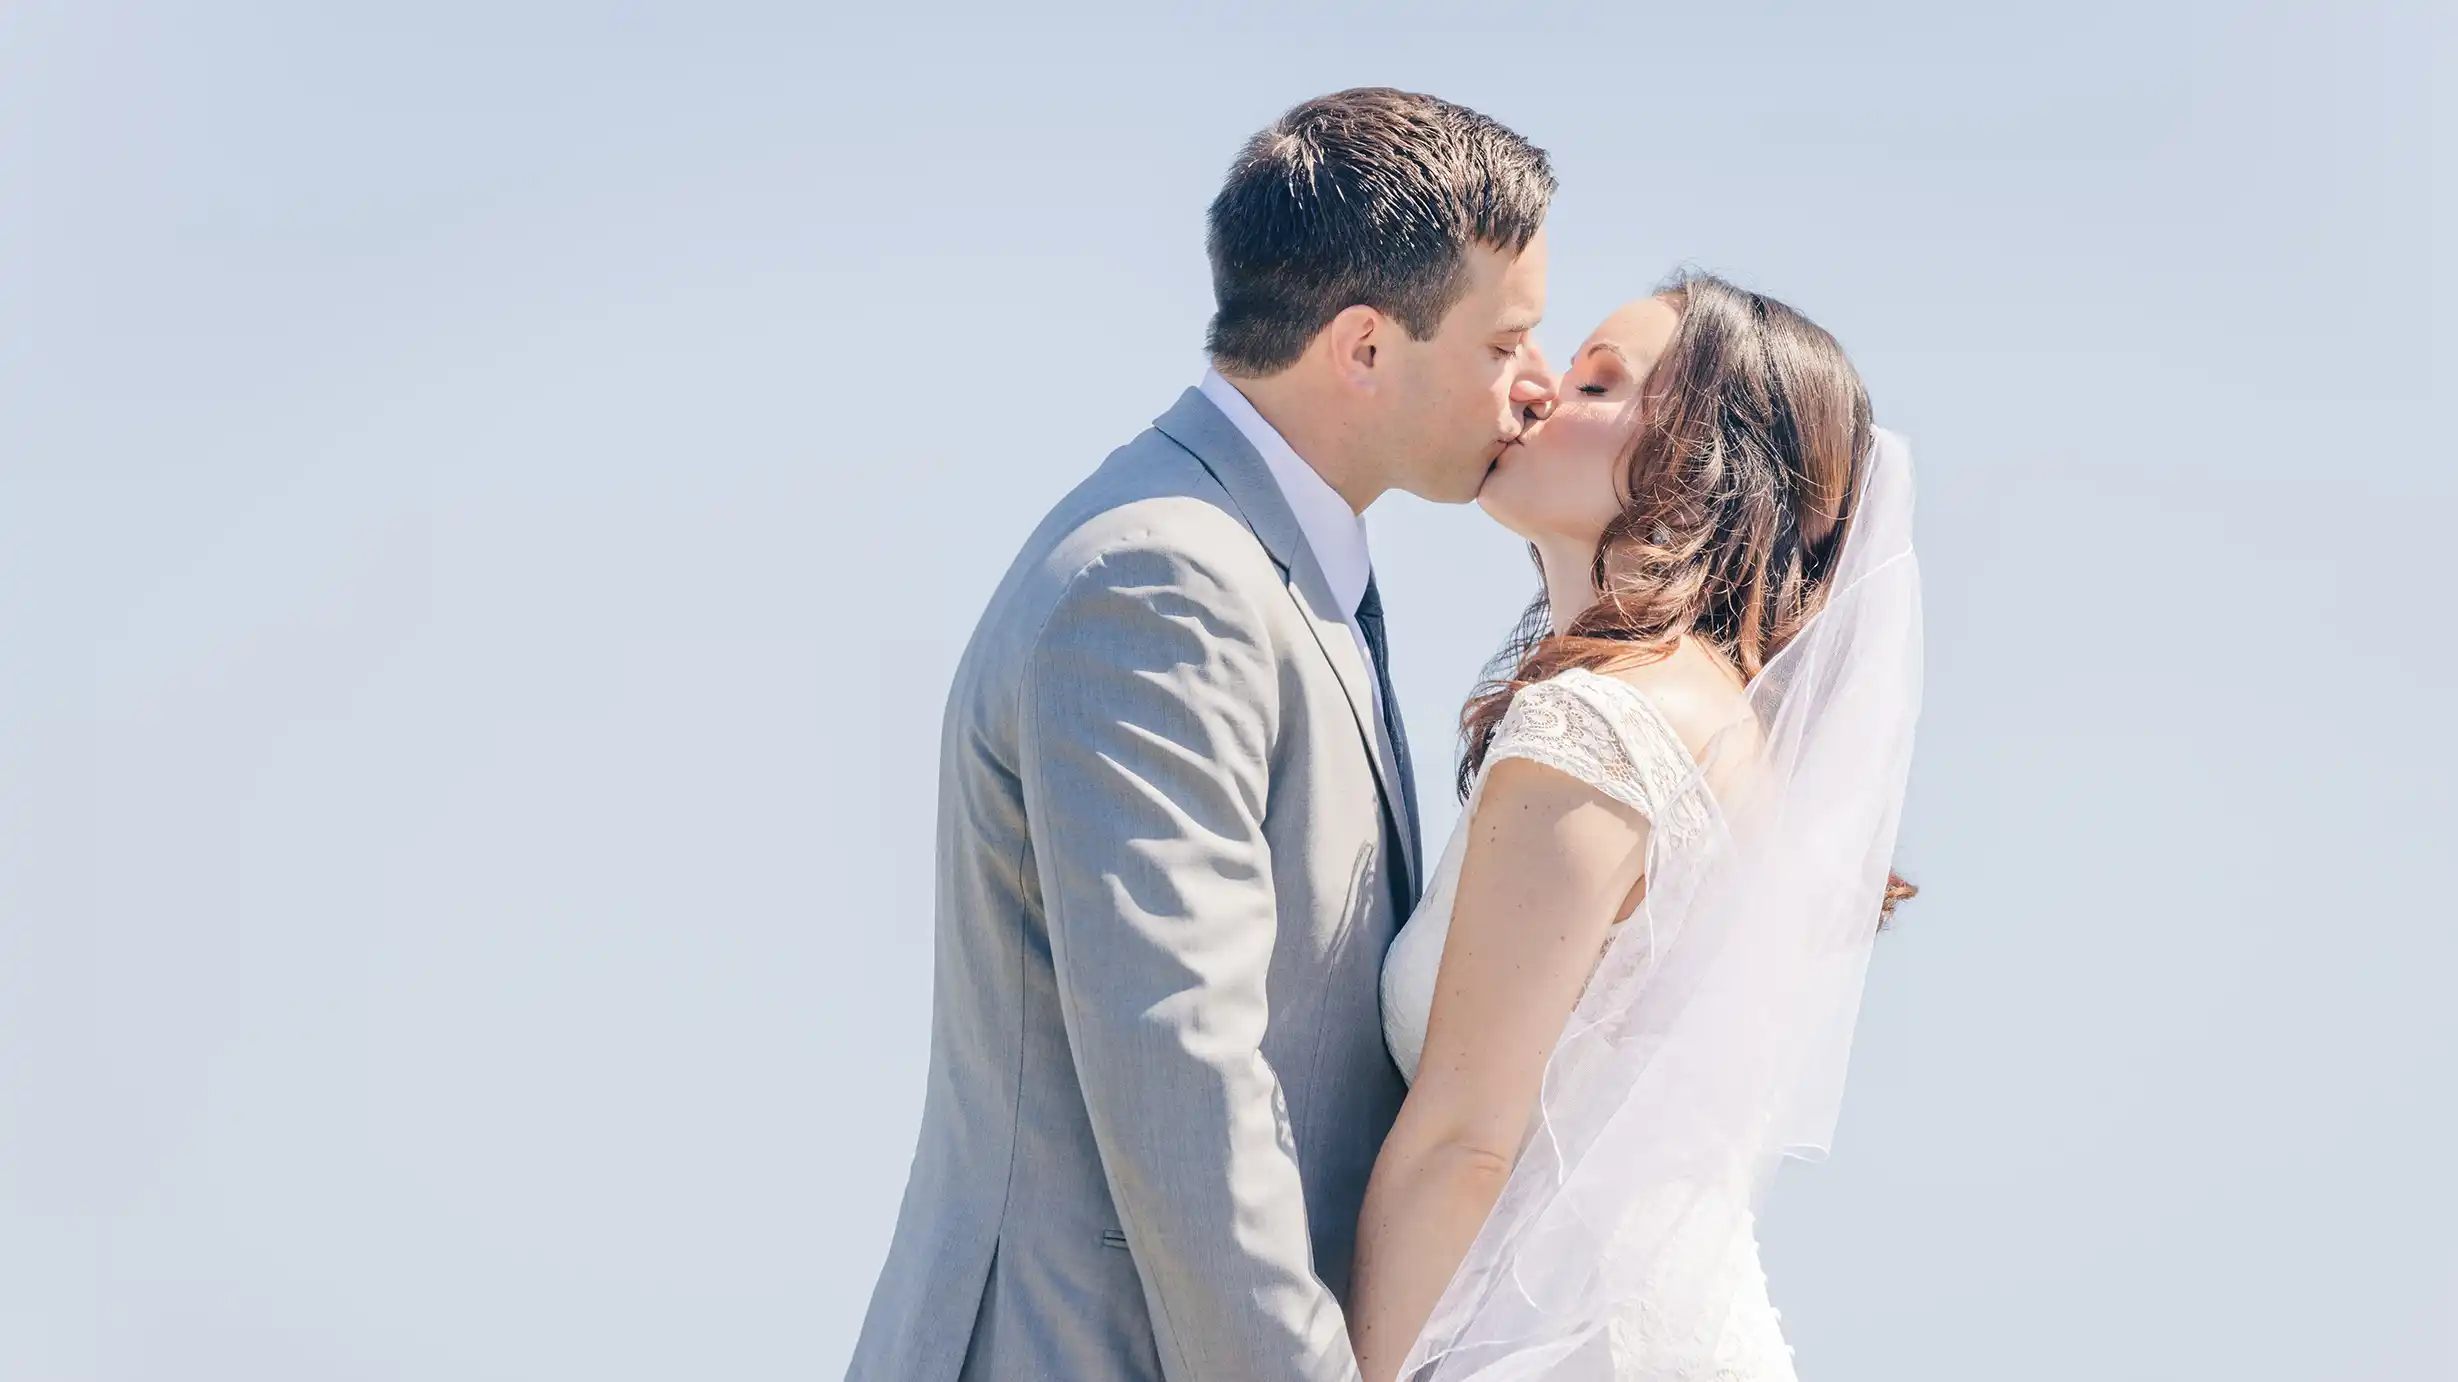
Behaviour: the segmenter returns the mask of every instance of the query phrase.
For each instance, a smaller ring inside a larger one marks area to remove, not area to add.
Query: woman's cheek
[[[1599,533],[1619,515],[1623,507],[1618,471],[1619,447],[1610,443],[1619,442],[1618,429],[1597,452],[1598,459],[1591,473],[1591,486],[1592,501],[1599,516],[1597,525]]]

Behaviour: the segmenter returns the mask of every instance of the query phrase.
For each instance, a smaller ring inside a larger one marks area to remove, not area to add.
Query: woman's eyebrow
[[[1586,353],[1591,355],[1596,352],[1609,350],[1627,364],[1628,356],[1619,346],[1609,341],[1598,341],[1590,345]]]

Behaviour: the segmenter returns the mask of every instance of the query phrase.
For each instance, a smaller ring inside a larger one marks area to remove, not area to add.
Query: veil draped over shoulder
[[[1506,1188],[1401,1370],[1409,1382],[1658,1382],[1712,1375],[1710,1359],[1744,1271],[1756,1270],[1749,1220],[1781,1158],[1821,1159],[1830,1145],[1865,974],[1892,859],[1921,695],[1922,626],[1909,449],[1900,437],[1878,430],[1827,604],[1749,685],[1755,724],[1720,738],[1709,754],[1720,788],[1711,828],[1678,845],[1652,845],[1646,903],[1606,950],[1552,1057],[1527,1142]],[[1636,1327],[1647,1337],[1640,1374],[1608,1335]]]

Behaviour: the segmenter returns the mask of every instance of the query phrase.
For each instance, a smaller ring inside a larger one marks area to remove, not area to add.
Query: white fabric
[[[1712,805],[1699,767],[1678,734],[1642,692],[1620,679],[1573,668],[1517,694],[1486,753],[1485,770],[1509,758],[1529,759],[1576,778],[1644,814],[1667,848],[1688,847],[1712,827]],[[1381,981],[1386,1043],[1403,1075],[1413,1083],[1418,1070],[1470,824],[1471,812],[1462,812],[1426,894],[1387,952]],[[1705,1353],[1712,1369],[1699,1376],[1757,1382],[1786,1382],[1795,1375],[1759,1259],[1750,1221],[1745,1219],[1735,1242],[1699,1243],[1665,1265],[1672,1272],[1713,1270],[1728,1257],[1739,1264],[1733,1299]],[[1608,1326],[1608,1346],[1618,1354],[1614,1376],[1646,1376],[1652,1327],[1641,1301],[1633,1301]],[[1629,917],[1612,928],[1617,936]]]
[[[1765,1298],[1754,1242],[1754,1211],[1781,1156],[1821,1157],[1830,1142],[1865,971],[1893,851],[1920,700],[1922,639],[1910,455],[1900,438],[1879,431],[1853,496],[1854,520],[1824,607],[1749,686],[1752,719],[1709,745],[1716,790],[1695,763],[1684,787],[1667,796],[1643,698],[1608,699],[1597,685],[1566,675],[1536,703],[1561,701],[1558,733],[1523,717],[1510,736],[1650,814],[1653,822],[1642,907],[1614,930],[1549,1062],[1535,1117],[1510,1180],[1401,1370],[1408,1382],[1786,1382],[1793,1374]],[[1440,944],[1405,936],[1386,967],[1386,1002],[1399,993],[1418,1044]],[[1457,832],[1420,918],[1446,927],[1462,846]],[[1464,833],[1485,782],[1480,773],[1461,816]]]
[[[1640,691],[1620,679],[1572,668],[1554,679],[1524,688],[1507,711],[1485,756],[1487,768],[1508,758],[1528,759],[1557,769],[1644,813],[1654,829],[1684,843],[1709,826],[1706,797],[1697,765],[1677,733]],[[1421,1058],[1439,964],[1449,929],[1470,818],[1464,811],[1456,824],[1425,895],[1386,953],[1381,984],[1385,1040],[1402,1075],[1413,1084]]]
[[[1260,455],[1290,507],[1369,669],[1375,662],[1355,616],[1373,574],[1365,522],[1332,485],[1307,463],[1243,393],[1215,369],[1206,369],[1198,387]],[[1372,692],[1378,714],[1381,710],[1379,684]]]

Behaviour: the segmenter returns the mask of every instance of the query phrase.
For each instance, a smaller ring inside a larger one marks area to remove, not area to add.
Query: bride
[[[1361,1216],[1350,1324],[1364,1382],[1592,1378],[1786,1382],[1795,1375],[1758,1259],[1753,1213],[1778,1158],[1824,1153],[1872,933],[1907,888],[1888,871],[1919,697],[1920,630],[1908,453],[1872,424],[1866,392],[1834,338],[1786,306],[1709,276],[1692,276],[1612,314],[1570,359],[1557,411],[1495,465],[1478,502],[1535,550],[1544,589],[1463,718],[1462,815],[1423,904],[1389,950],[1383,976],[1386,1040],[1412,1088],[1372,1173]]]

